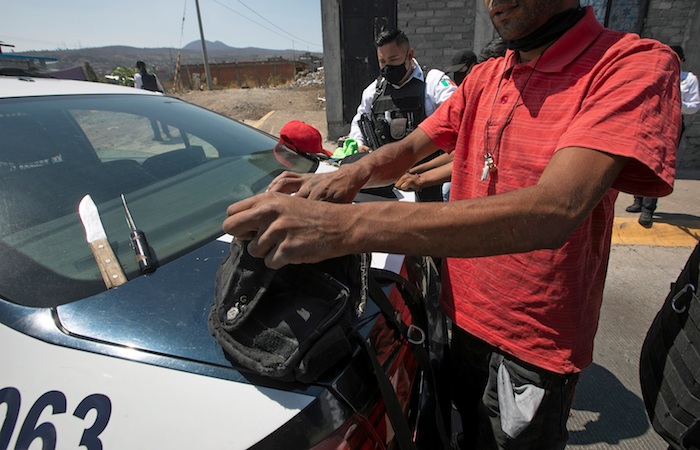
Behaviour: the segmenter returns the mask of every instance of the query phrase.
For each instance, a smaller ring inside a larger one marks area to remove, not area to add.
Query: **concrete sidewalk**
[[[569,423],[570,439],[567,449],[593,449],[665,450],[669,446],[651,429],[642,398],[639,383],[638,367],[640,350],[648,328],[666,298],[670,285],[678,277],[700,236],[700,171],[678,173],[673,194],[659,200],[652,228],[647,229],[637,223],[638,215],[625,212],[625,207],[632,203],[633,196],[621,193],[617,200],[612,249],[598,333],[596,338],[593,364],[583,373],[579,382]],[[325,112],[273,113],[256,123],[260,128],[275,136],[288,120],[299,119],[313,125],[326,135]],[[333,150],[336,144],[325,141],[324,148]]]

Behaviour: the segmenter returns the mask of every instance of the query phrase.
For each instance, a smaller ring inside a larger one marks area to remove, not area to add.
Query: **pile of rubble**
[[[319,67],[316,71],[310,72],[302,72],[297,74],[294,81],[287,86],[291,87],[300,87],[316,85],[324,85],[324,67]]]

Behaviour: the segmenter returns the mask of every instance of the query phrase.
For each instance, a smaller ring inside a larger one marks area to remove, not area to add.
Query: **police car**
[[[207,328],[207,317],[213,301],[215,272],[228,250],[230,237],[220,235],[227,205],[262,191],[281,171],[316,172],[324,164],[289,151],[281,159],[275,138],[246,125],[169,96],[107,84],[21,76],[0,76],[0,333],[2,369],[0,373],[0,448],[158,448],[295,449],[390,448],[395,437],[369,362],[360,352],[310,385],[254,381],[232,366]],[[378,312],[367,305],[367,332],[414,432],[419,432],[421,372],[406,343],[396,339]],[[434,304],[436,288],[433,266],[425,259],[374,254],[373,263],[402,273],[421,289],[427,304]],[[134,228],[141,230],[145,249],[133,245]]]

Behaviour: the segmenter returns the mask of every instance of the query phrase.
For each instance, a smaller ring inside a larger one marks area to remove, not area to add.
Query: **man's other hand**
[[[227,209],[227,216],[222,226],[223,231],[241,240],[249,240],[248,251],[252,256],[265,259],[266,266],[277,269],[287,264],[312,263],[349,253],[344,250],[351,236],[351,206],[315,201],[279,193],[264,193],[230,205]]]
[[[278,192],[314,200],[320,200],[337,203],[351,203],[363,185],[347,170],[339,170],[330,173],[312,174],[302,174],[290,172],[285,172],[276,177],[270,184],[267,189],[268,192]]]

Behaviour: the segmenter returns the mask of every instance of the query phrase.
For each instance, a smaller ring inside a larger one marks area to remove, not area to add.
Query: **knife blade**
[[[127,281],[126,277],[109,243],[96,206],[90,195],[85,195],[79,204],[78,212],[86,233],[86,238],[99,269],[105,284],[108,289],[121,285]]]

